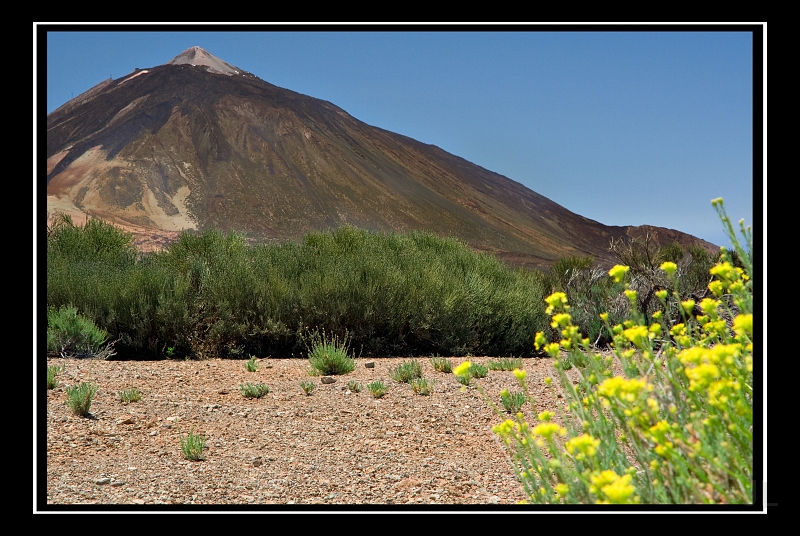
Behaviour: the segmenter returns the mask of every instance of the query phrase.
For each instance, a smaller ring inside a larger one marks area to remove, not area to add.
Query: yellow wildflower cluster
[[[600,444],[600,440],[588,434],[583,434],[568,440],[565,446],[569,454],[574,455],[576,459],[582,460],[586,457],[593,457],[596,453],[596,451]]]
[[[534,435],[542,436],[549,441],[552,440],[552,436],[557,433],[558,435],[563,437],[567,434],[566,430],[560,426],[554,423],[550,422],[545,422],[536,426],[531,430]]]
[[[608,273],[614,280],[617,283],[621,282],[625,274],[628,272],[629,268],[628,266],[616,265],[610,269]]]
[[[552,294],[548,297],[544,299],[548,305],[546,310],[546,314],[550,315],[557,310],[569,311],[568,299],[564,292],[557,292]]]
[[[640,392],[649,386],[644,380],[638,379],[629,379],[618,376],[605,380],[597,387],[597,395],[610,399],[617,398],[630,402],[634,402],[638,397]]]
[[[599,497],[596,504],[630,504],[639,502],[639,496],[633,496],[635,489],[631,482],[632,477],[630,474],[618,475],[613,470],[595,471],[590,477],[591,483],[589,491]]]

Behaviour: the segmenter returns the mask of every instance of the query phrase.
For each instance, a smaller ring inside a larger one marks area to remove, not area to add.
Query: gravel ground
[[[327,385],[310,375],[306,359],[261,359],[257,372],[247,372],[243,361],[216,359],[201,361],[108,361],[49,358],[46,363],[64,366],[57,388],[47,391],[46,411],[37,407],[36,452],[44,455],[43,437],[46,433],[46,464],[41,455],[35,468],[36,500],[42,510],[58,510],[61,505],[99,505],[98,510],[161,509],[229,509],[311,510],[396,508],[512,510],[525,496],[506,455],[490,428],[505,418],[496,414],[473,385],[463,390],[454,375],[435,372],[428,358],[418,358],[426,378],[435,382],[429,396],[415,394],[409,385],[392,381],[389,372],[408,358],[357,359],[357,369]],[[556,376],[549,359],[527,358],[522,361],[537,408],[524,407],[526,413],[554,410],[561,400],[556,380],[547,388],[542,379]],[[75,416],[66,404],[66,387],[89,381],[99,386],[88,417]],[[510,371],[490,371],[486,378],[472,380],[498,405],[501,389],[517,390],[517,381]],[[179,443],[190,430],[207,438],[205,460],[186,461]],[[260,399],[246,399],[238,387],[247,382],[267,384],[271,391]],[[365,385],[379,378],[388,385],[388,393],[380,399],[372,397]],[[125,405],[119,399],[119,391],[132,388],[142,391],[142,400]],[[317,388],[307,397],[299,382],[313,381]],[[361,393],[347,390],[349,379],[364,384]],[[471,361],[487,365],[490,358],[478,358]],[[450,358],[454,366],[463,359]]]

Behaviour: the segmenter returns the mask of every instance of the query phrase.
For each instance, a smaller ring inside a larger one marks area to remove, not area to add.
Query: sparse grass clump
[[[392,379],[395,381],[403,383],[407,383],[414,379],[422,377],[422,368],[420,363],[415,359],[404,362],[399,365],[394,369],[390,369],[389,373]]]
[[[388,391],[387,387],[382,380],[377,380],[372,382],[367,386],[370,393],[374,398],[380,398],[384,396]]]
[[[249,399],[256,398],[260,398],[264,396],[270,392],[270,388],[266,385],[262,383],[252,383],[248,382],[239,386],[239,390],[244,397]]]
[[[501,358],[496,360],[489,360],[488,365],[489,370],[498,371],[511,371],[515,369],[522,369],[522,358]]]
[[[430,358],[431,363],[435,371],[439,372],[448,373],[452,373],[452,363],[449,359],[441,357],[435,356]]]
[[[135,388],[132,388],[121,391],[118,393],[120,401],[126,404],[139,401],[142,397],[142,392]]]
[[[72,409],[73,413],[79,416],[85,416],[89,415],[91,404],[94,397],[98,389],[95,385],[87,382],[83,382],[78,386],[66,387],[67,401],[67,405]]]
[[[259,365],[256,361],[256,357],[255,356],[251,356],[244,364],[245,369],[250,372],[255,372],[259,369]]]
[[[323,328],[321,333],[317,331],[312,332],[308,337],[309,341],[307,345],[308,349],[308,358],[312,368],[316,373],[326,375],[340,375],[347,374],[355,370],[356,365],[355,360],[349,357],[348,334],[346,333],[344,339],[340,342],[337,336],[333,336],[329,340]]]
[[[359,392],[363,389],[363,385],[361,383],[354,380],[350,380],[349,382],[348,380],[347,388],[349,391],[358,393]]]
[[[476,363],[472,363],[470,369],[470,376],[477,378],[485,378],[488,374],[489,370],[487,366]]]
[[[311,394],[314,390],[316,386],[313,382],[303,381],[300,384],[301,388],[307,396],[311,395]]]
[[[51,390],[56,388],[58,385],[58,380],[57,376],[62,373],[65,369],[61,366],[55,365],[51,365],[47,367],[46,375],[47,385],[47,389]]]
[[[180,441],[181,450],[185,459],[192,461],[199,461],[204,460],[205,457],[203,453],[207,439],[201,435],[196,435],[192,429],[185,438],[181,436]]]
[[[434,381],[423,378],[417,378],[410,380],[409,384],[412,388],[413,392],[420,395],[429,395],[432,390]]]
[[[506,412],[513,414],[518,413],[526,401],[526,395],[523,391],[510,392],[506,389],[503,389],[500,394],[501,402]]]

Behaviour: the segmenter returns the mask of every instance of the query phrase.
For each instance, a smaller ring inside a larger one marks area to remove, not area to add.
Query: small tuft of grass
[[[316,387],[314,383],[312,382],[302,381],[301,380],[300,385],[302,389],[307,396],[311,394],[315,388]]]
[[[363,389],[363,385],[360,383],[354,380],[349,380],[351,381],[348,381],[347,387],[349,391],[358,393],[359,392]]]
[[[381,398],[386,394],[388,390],[386,384],[381,380],[377,380],[372,382],[367,386],[370,393],[374,398]]]
[[[185,438],[181,437],[180,440],[181,450],[185,459],[192,461],[200,461],[205,459],[203,452],[206,442],[206,438],[200,435],[196,435],[192,429]]]
[[[488,374],[489,368],[486,366],[475,363],[472,363],[470,370],[470,376],[477,378],[485,378]]]
[[[415,378],[409,382],[412,389],[415,394],[424,395],[429,395],[432,391],[434,381],[430,381],[424,378]]]
[[[500,394],[501,402],[507,413],[515,414],[518,413],[526,401],[524,392],[516,392],[510,393],[507,389],[503,389]]]
[[[420,363],[415,359],[404,362],[399,365],[394,369],[390,369],[389,373],[392,379],[395,381],[403,383],[407,383],[414,379],[421,378],[422,376],[422,368]]]
[[[430,358],[430,361],[434,369],[438,372],[451,373],[452,371],[452,362],[446,358],[435,356]]]
[[[64,367],[56,365],[51,365],[47,367],[47,389],[55,389],[58,385],[58,380],[57,376],[64,371]]]
[[[321,334],[318,332],[313,332],[309,337],[310,342],[309,349],[308,358],[315,375],[319,374],[326,375],[340,375],[347,374],[355,370],[356,366],[355,360],[348,356],[348,344],[349,334],[345,334],[344,340],[341,343],[335,335],[330,340],[326,335],[324,329]]]
[[[501,358],[497,360],[489,360],[488,365],[489,370],[509,371],[513,371],[515,369],[522,369],[523,366],[521,358]]]
[[[253,355],[251,355],[248,361],[247,360],[244,364],[245,369],[250,372],[255,372],[259,369],[259,365],[256,361],[256,357]]]
[[[92,400],[98,389],[94,384],[83,382],[78,386],[66,387],[67,399],[67,405],[72,409],[73,413],[79,416],[85,416],[89,415]]]
[[[244,397],[249,399],[256,398],[260,398],[269,393],[270,391],[269,387],[262,383],[248,383],[239,385],[239,390]]]
[[[131,388],[119,392],[118,394],[121,402],[127,404],[133,402],[138,402],[142,397],[142,392],[135,388]]]

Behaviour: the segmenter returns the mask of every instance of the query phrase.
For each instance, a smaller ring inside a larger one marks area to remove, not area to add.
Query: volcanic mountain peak
[[[242,74],[243,70],[231,65],[198,46],[192,46],[165,64],[168,65],[177,65],[188,64],[194,66],[203,66],[207,67],[209,71],[227,75]]]

